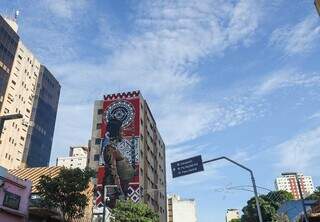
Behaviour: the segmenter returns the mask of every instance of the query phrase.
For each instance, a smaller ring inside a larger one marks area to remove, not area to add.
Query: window
[[[20,139],[24,141],[25,138],[21,136]]]
[[[101,129],[101,125],[103,124],[99,123],[96,125],[96,129]]]
[[[101,143],[101,139],[100,138],[96,138],[95,140],[95,144],[98,145]]]
[[[98,113],[97,111],[98,115],[104,114],[103,113],[103,109],[98,109]]]
[[[3,202],[3,206],[14,209],[18,210],[19,209],[20,201],[21,197],[20,196],[10,192],[6,191],[5,190],[5,194]]]
[[[99,154],[95,154],[94,157],[94,161],[99,161]]]

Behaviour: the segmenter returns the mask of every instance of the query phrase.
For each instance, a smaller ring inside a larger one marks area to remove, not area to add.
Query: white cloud
[[[256,92],[259,96],[260,95],[268,94],[280,89],[285,88],[297,86],[309,87],[316,86],[320,85],[320,75],[311,73],[307,74],[302,74],[293,69],[282,69],[276,71],[270,75],[267,76],[267,77],[257,89]]]
[[[64,104],[68,104],[80,102],[89,103],[96,99],[102,98],[102,94],[110,92],[140,89],[147,99],[156,117],[160,129],[167,144],[175,144],[191,140],[205,133],[224,129],[241,123],[249,118],[246,107],[232,105],[226,107],[204,98],[196,98],[194,93],[198,84],[201,80],[201,76],[193,71],[202,58],[208,55],[219,53],[225,49],[243,43],[254,34],[258,25],[259,15],[259,7],[255,1],[247,0],[242,0],[232,4],[222,1],[180,1],[176,2],[168,1],[144,1],[140,6],[133,24],[135,25],[135,34],[126,38],[127,42],[114,46],[112,55],[106,57],[105,63],[99,64],[85,62],[68,64],[61,64],[53,69],[54,73],[58,73],[65,90],[62,94]],[[107,32],[111,31],[107,28]]]
[[[42,2],[43,6],[48,8],[50,12],[51,12],[55,15],[61,18],[64,18],[71,19],[76,11],[81,10],[83,10],[87,5],[88,1],[86,0],[43,0]]]
[[[306,132],[299,134],[292,138],[276,146],[276,149],[279,156],[279,163],[276,165],[284,170],[302,171],[315,170],[314,167],[318,166],[320,154],[319,145],[320,147],[320,127],[317,127]]]
[[[293,26],[282,27],[274,30],[271,36],[270,43],[272,45],[274,45],[280,48],[287,54],[291,55],[308,52],[312,50],[312,49],[318,45],[315,44],[319,41],[320,31],[320,27],[317,16],[307,16],[304,20],[297,24]]]

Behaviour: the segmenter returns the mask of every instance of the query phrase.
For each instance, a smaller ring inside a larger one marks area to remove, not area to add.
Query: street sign
[[[172,174],[173,178],[191,174],[194,173],[199,172],[204,170],[202,160],[201,155],[182,160],[172,163],[171,164]]]
[[[314,3],[316,8],[319,15],[320,17],[320,0],[315,0]]]

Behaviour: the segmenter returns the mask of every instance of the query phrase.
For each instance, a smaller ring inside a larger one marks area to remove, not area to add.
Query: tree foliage
[[[320,200],[320,187],[317,187],[315,191],[313,192],[315,193],[313,193],[306,198],[306,199],[311,200]]]
[[[241,220],[239,219],[233,219],[229,222],[241,222]]]
[[[281,204],[285,202],[293,199],[293,195],[291,193],[284,191],[273,191],[266,194],[268,195],[263,195],[259,196],[259,202],[263,219],[265,220],[263,221],[278,222],[279,220],[279,215],[277,215],[277,211],[281,205]],[[241,221],[246,222],[254,222],[259,221],[256,206],[256,202],[254,197],[247,202],[247,206],[246,206],[242,209],[243,213],[241,220]]]
[[[84,214],[84,210],[88,203],[88,197],[83,193],[88,187],[90,179],[94,174],[93,170],[85,169],[87,170],[82,170],[78,168],[74,169],[68,169],[64,168],[60,171],[59,175],[53,178],[45,175],[41,177],[39,183],[36,188],[41,199],[42,206],[48,208],[58,208],[62,213],[65,221],[69,221],[72,219],[82,217]]]
[[[135,203],[129,200],[125,201],[118,200],[115,208],[111,212],[113,217],[112,222],[159,222],[159,215],[157,214],[145,204],[143,203]]]

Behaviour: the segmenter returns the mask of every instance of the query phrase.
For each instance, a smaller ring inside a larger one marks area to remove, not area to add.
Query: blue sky
[[[69,145],[86,144],[90,136],[93,104],[94,99],[101,99],[103,94],[136,89],[140,89],[150,105],[161,133],[167,145],[167,163],[199,154],[205,159],[226,155],[254,169],[258,185],[272,189],[274,178],[284,171],[300,171],[312,176],[316,185],[320,185],[320,91],[320,20],[311,0],[288,1],[284,0],[224,0],[142,1],[124,0],[97,1],[81,0],[74,1],[60,0],[27,1],[17,0],[1,0],[0,13],[12,14],[16,8],[20,10],[19,31],[23,41],[54,74],[61,83],[62,88],[51,160],[53,164],[56,157],[67,155]],[[205,172],[172,180],[168,167],[168,191],[197,201],[199,222],[223,222],[226,208],[242,208],[252,193],[229,188],[234,186],[251,184],[247,173],[223,161],[205,166]]]

